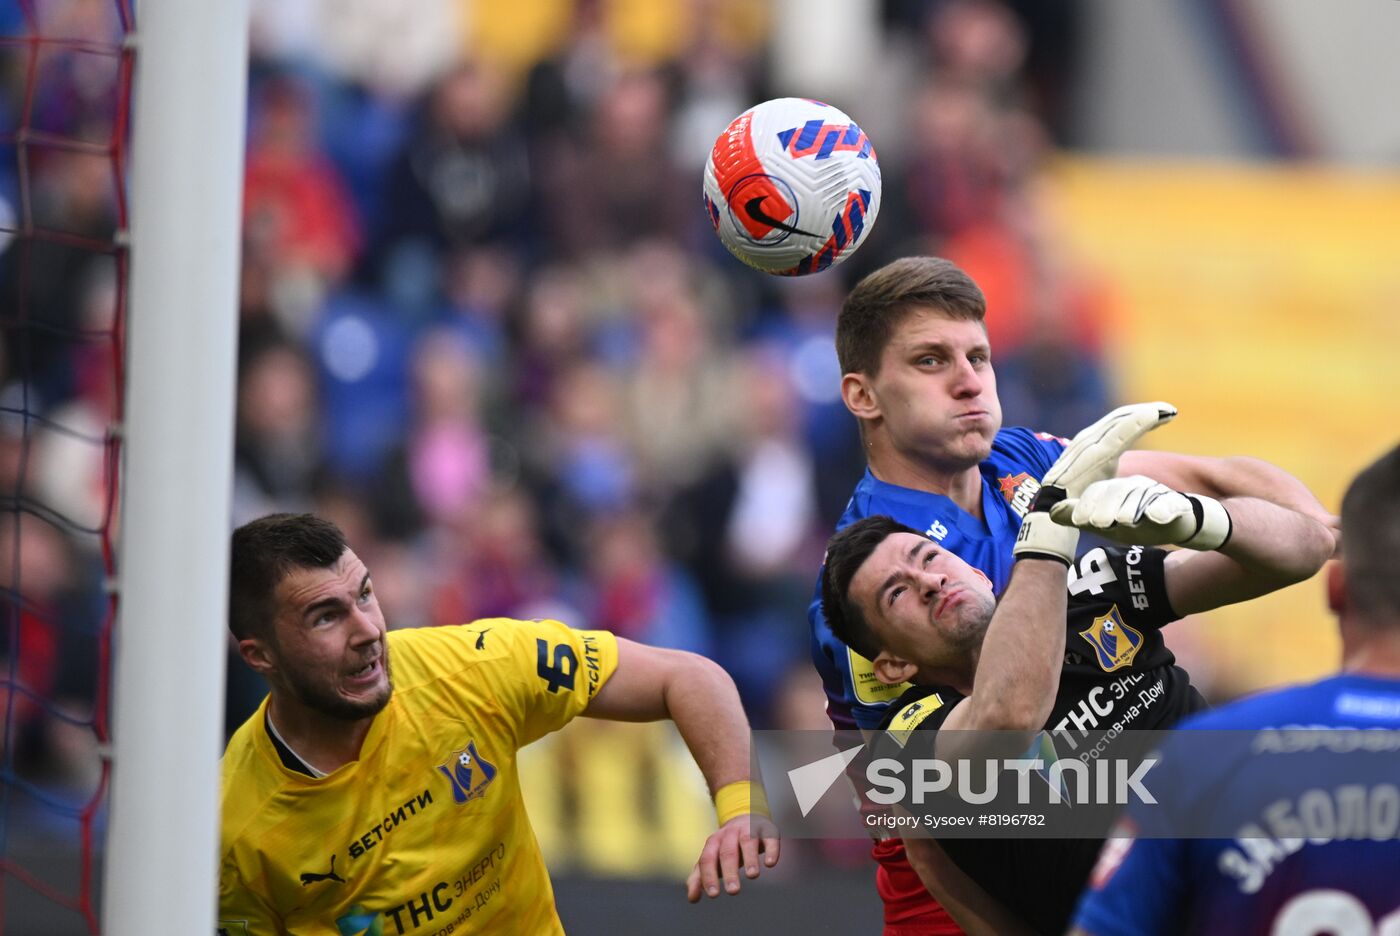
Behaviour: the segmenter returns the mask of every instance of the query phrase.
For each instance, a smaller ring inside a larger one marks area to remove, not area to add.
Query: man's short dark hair
[[[822,612],[835,637],[871,661],[879,654],[883,647],[866,620],[862,611],[849,594],[852,579],[862,565],[882,542],[894,533],[910,533],[918,537],[923,534],[887,516],[875,515],[855,522],[835,534],[829,541],[821,578]]]
[[[1344,554],[1342,559],[1349,602],[1364,617],[1376,623],[1391,621],[1400,626],[1400,547],[1400,446],[1397,446],[1361,472],[1350,485],[1343,499],[1341,515]]]
[[[234,531],[231,542],[229,611],[229,628],[238,640],[269,636],[272,632],[271,621],[274,614],[273,595],[284,577],[295,569],[323,569],[332,567],[348,548],[343,534],[335,524],[310,514],[279,513],[266,516],[248,523]]]
[[[950,319],[984,321],[986,305],[982,291],[966,273],[950,261],[942,258],[922,256],[896,260],[864,277],[849,293],[838,315],[836,331],[836,346],[842,374],[861,372],[874,377],[878,373],[883,353],[896,327],[917,308],[929,308]]]

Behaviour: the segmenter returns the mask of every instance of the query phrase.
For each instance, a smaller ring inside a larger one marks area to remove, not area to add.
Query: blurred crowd
[[[1096,353],[1111,297],[1065,255],[1041,189],[1044,160],[1066,137],[1067,88],[1073,77],[1074,4],[959,0],[888,0],[876,6],[876,68],[831,100],[866,126],[883,167],[884,199],[872,237],[843,267],[792,281],[752,273],[723,251],[700,206],[700,174],[712,140],[744,108],[769,97],[799,93],[770,52],[776,37],[801,26],[801,4],[747,0],[254,0],[239,325],[234,525],[273,510],[315,510],[339,523],[372,572],[391,627],[434,626],[486,616],[548,617],[713,656],[734,675],[757,727],[822,727],[822,698],[809,664],[806,612],[825,540],[864,466],[854,424],[840,402],[833,333],[836,311],[852,279],[897,256],[918,252],[951,256],[983,286],[1006,422],[1068,435],[1105,409],[1113,395]],[[79,242],[10,241],[1,261],[0,574],[6,617],[0,640],[11,689],[0,697],[58,699],[77,712],[91,707],[93,652],[58,647],[92,643],[104,609],[99,543],[108,492],[102,459],[117,379],[110,338],[121,277],[112,257]],[[110,244],[118,222],[112,157],[16,140],[17,127],[106,144],[115,116],[117,58],[55,48],[30,72],[23,47],[7,47],[0,80],[0,214]],[[114,0],[35,2],[44,34],[110,42],[117,33]],[[243,721],[265,689],[236,662],[229,667],[229,727]],[[33,24],[11,11],[4,35],[21,35]],[[31,748],[52,758],[64,742],[43,736]]]

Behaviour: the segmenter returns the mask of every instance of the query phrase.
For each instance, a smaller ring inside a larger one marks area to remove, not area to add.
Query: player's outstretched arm
[[[1118,477],[1144,475],[1178,491],[1187,491],[1219,499],[1237,497],[1255,497],[1298,512],[1319,522],[1330,531],[1335,540],[1334,552],[1340,553],[1340,519],[1321,504],[1313,493],[1296,477],[1269,462],[1248,456],[1212,457],[1153,451],[1132,451],[1124,454],[1119,463]]]
[[[1057,561],[1033,558],[1019,560],[985,634],[971,695],[956,703],[942,724],[943,730],[1033,731],[1042,727],[1054,704],[1064,655],[1066,606],[1066,565]]]
[[[1186,615],[1257,597],[1306,579],[1317,572],[1333,552],[1335,541],[1330,531],[1312,517],[1257,498],[1231,498],[1222,502],[1210,497],[1177,492],[1147,477],[1137,476],[1102,481],[1088,486],[1078,498],[1068,498],[1051,509],[1054,520],[1123,543],[1142,545],[1179,545],[1187,548],[1167,557],[1165,571],[1168,598],[1177,614]]]
[[[1311,578],[1333,554],[1335,540],[1329,531],[1311,517],[1256,498],[1231,498],[1222,502],[1232,519],[1233,531],[1228,541],[1215,552],[1179,551],[1168,557],[1165,567],[1167,597],[1177,614],[1187,615],[1254,598]]]
[[[583,714],[593,717],[625,721],[673,720],[714,795],[720,826],[707,840],[687,881],[687,898],[695,903],[703,893],[715,898],[722,889],[732,895],[740,891],[740,867],[749,879],[758,878],[761,867],[774,867],[780,856],[780,835],[768,815],[760,778],[750,776],[750,730],[736,687],[727,673],[715,662],[690,652],[654,648],[618,637],[618,667]]]

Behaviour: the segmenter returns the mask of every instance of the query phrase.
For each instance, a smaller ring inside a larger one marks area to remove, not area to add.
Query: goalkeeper
[[[1159,628],[1177,618],[1264,594],[1313,575],[1334,551],[1333,533],[1309,516],[1253,498],[1214,499],[1179,493],[1143,477],[1114,478],[1119,456],[1143,434],[1175,417],[1174,407],[1153,403],[1122,407],[1078,434],[1043,478],[1041,491],[1017,538],[1015,572],[998,605],[985,576],[918,532],[880,515],[856,522],[831,539],[822,581],[823,609],[837,637],[873,661],[875,674],[884,684],[915,683],[889,710],[883,727],[893,730],[975,729],[1028,731],[1082,727],[1091,712],[1102,728],[1115,723],[1123,729],[1164,729],[1205,704],[1164,643]],[[1063,932],[1101,844],[1099,840],[910,839],[911,859],[928,889],[967,932]],[[1115,701],[1114,684],[1127,675],[1141,676],[1141,687],[1160,686],[1149,705]],[[1075,563],[1079,527],[1133,546],[1091,550]],[[1171,553],[1154,547],[1170,544],[1187,547]]]

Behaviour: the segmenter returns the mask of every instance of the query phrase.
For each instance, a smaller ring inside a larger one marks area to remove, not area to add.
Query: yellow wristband
[[[718,824],[722,826],[735,817],[747,814],[753,814],[771,818],[765,792],[762,786],[746,781],[733,782],[721,787],[714,795]]]

